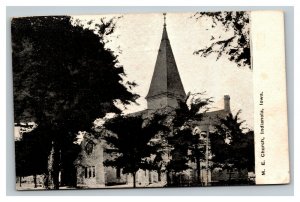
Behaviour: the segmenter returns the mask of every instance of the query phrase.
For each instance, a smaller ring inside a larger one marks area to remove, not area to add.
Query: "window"
[[[89,175],[89,177],[90,179],[92,175],[91,168],[90,166],[88,169],[89,173],[88,171]]]
[[[88,166],[90,167],[85,167],[85,178],[92,178],[96,177],[96,173],[95,166]]]
[[[116,172],[117,179],[120,179],[121,177],[121,170],[122,169],[118,168],[117,167]]]
[[[95,166],[92,166],[92,169],[93,177],[95,177]]]
[[[91,155],[94,149],[94,142],[92,141],[88,141],[85,146],[85,152],[89,155]]]

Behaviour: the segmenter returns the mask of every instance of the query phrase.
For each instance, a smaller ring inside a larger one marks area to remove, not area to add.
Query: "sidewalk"
[[[107,189],[120,188],[133,188],[133,184],[132,183],[128,183],[128,184],[119,185],[105,186],[90,186],[78,185],[78,187],[76,188],[72,187],[68,187],[64,186],[59,187],[60,190],[64,190],[81,189],[99,189],[103,188]],[[27,190],[46,190],[43,186],[39,185],[38,186],[37,188],[34,188],[34,184],[23,183],[21,187],[20,186],[18,182],[16,185],[16,190],[20,191]],[[166,182],[161,181],[161,182],[152,183],[147,185],[142,185],[136,184],[136,188],[158,187],[162,187],[166,186]]]

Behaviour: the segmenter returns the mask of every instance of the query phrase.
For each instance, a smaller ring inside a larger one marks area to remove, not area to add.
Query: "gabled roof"
[[[223,119],[227,117],[230,112],[227,111],[223,109],[220,110],[207,112],[205,113],[203,118],[203,122],[207,122],[211,124],[217,124],[219,123],[219,119]]]
[[[162,37],[158,53],[154,71],[151,82],[149,91],[145,99],[150,99],[153,97],[160,95],[170,95],[174,96],[178,98],[185,98],[186,95],[184,89],[177,67],[176,62],[172,50],[168,36],[165,23],[164,25]]]

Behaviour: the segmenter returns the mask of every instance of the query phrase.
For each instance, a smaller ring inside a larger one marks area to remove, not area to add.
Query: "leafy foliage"
[[[193,138],[192,131],[190,128],[186,128],[182,130],[178,130],[173,136],[169,137],[169,142],[172,146],[173,148],[170,153],[172,157],[171,161],[168,165],[168,170],[169,170],[176,173],[183,171],[190,168],[188,164],[189,159],[188,155],[188,151],[194,143],[195,139]]]
[[[170,153],[171,159],[167,166],[168,171],[178,173],[190,168],[188,163],[190,159],[191,161],[196,162],[198,175],[197,178],[199,184],[200,178],[200,160],[203,158],[204,154],[203,148],[200,148],[200,140],[198,135],[193,133],[194,127],[198,125],[202,120],[204,115],[209,108],[209,105],[213,102],[211,98],[203,98],[204,93],[200,93],[192,94],[189,93],[184,101],[179,101],[179,107],[175,110],[175,114],[172,120],[173,122],[172,129],[173,127],[172,135],[168,137],[168,141],[172,148]],[[189,151],[192,154],[188,155]]]
[[[75,132],[79,130],[89,130],[94,120],[99,117],[103,116],[106,112],[110,111],[119,113],[120,111],[112,102],[118,98],[122,103],[127,104],[131,101],[134,101],[137,95],[130,93],[122,83],[121,74],[125,74],[122,68],[117,67],[117,59],[113,52],[104,48],[105,44],[100,42],[102,36],[106,33],[107,29],[111,30],[114,25],[112,21],[102,25],[100,31],[103,33],[97,35],[91,30],[78,26],[72,26],[69,16],[63,16],[55,17],[16,18],[12,20],[13,63],[14,83],[14,92],[15,114],[16,121],[35,121],[38,125],[42,122],[46,122],[54,126],[62,124]]]
[[[29,132],[23,133],[21,141],[17,141],[15,142],[16,176],[25,176],[42,174],[47,171],[47,162],[48,152],[50,148],[49,139],[48,141],[48,136],[44,134],[36,135],[36,133],[39,133],[39,129]]]
[[[216,126],[217,130],[214,133],[210,134],[211,148],[212,152],[214,156],[213,161],[218,165],[229,168],[235,168],[242,169],[246,168],[250,171],[254,171],[254,135],[253,131],[243,132],[241,125],[243,121],[239,121],[239,117],[240,111],[234,116],[230,113],[226,118],[219,120],[221,121],[221,125]]]
[[[43,135],[49,135],[49,141],[55,141],[55,153],[61,151],[62,164],[66,170],[73,167],[71,160],[77,155],[72,143],[78,130],[89,131],[93,125],[93,121],[97,118],[102,117],[108,112],[121,113],[119,109],[113,104],[117,100],[124,104],[128,104],[135,101],[138,96],[130,92],[122,82],[123,68],[118,64],[118,60],[112,51],[105,48],[104,38],[113,32],[115,25],[115,20],[102,21],[102,24],[98,24],[98,32],[83,27],[77,22],[73,23],[69,16],[44,16],[38,17],[14,18],[11,23],[12,33],[12,41],[14,108],[15,122],[30,122],[34,121],[37,125],[35,136],[36,140]],[[55,165],[59,165],[59,155],[55,155]]]
[[[145,164],[146,157],[148,157],[151,155],[152,149],[150,145],[150,141],[158,132],[168,130],[161,122],[163,118],[159,115],[155,114],[150,120],[144,120],[142,115],[134,116],[124,116],[120,115],[114,118],[110,119],[104,123],[104,127],[108,130],[112,132],[113,134],[105,136],[104,138],[108,144],[112,147],[111,153],[116,157],[112,159],[107,159],[104,163],[104,165],[123,169],[123,173],[131,173],[135,179],[135,173],[141,168],[146,165]],[[135,180],[134,181],[134,187],[135,185]]]
[[[183,126],[188,126],[192,127],[193,126],[193,122],[197,121],[201,121],[205,112],[209,109],[209,105],[213,102],[211,97],[209,98],[202,98],[205,93],[205,92],[201,93],[197,93],[193,94],[189,93],[184,101],[180,100],[178,100],[179,104],[179,107],[175,109],[175,114],[173,118],[173,124],[175,128],[179,128]]]
[[[202,57],[206,57],[214,53],[218,54],[217,55],[217,61],[222,55],[226,55],[230,61],[234,61],[239,66],[247,67],[251,68],[250,47],[250,41],[249,28],[250,30],[249,21],[249,13],[245,11],[233,11],[229,12],[197,12],[193,17],[197,20],[207,19],[208,18],[212,20],[212,24],[211,28],[213,29],[220,25],[223,27],[224,33],[233,33],[231,37],[225,38],[218,36],[211,36],[211,43],[205,47],[195,51],[194,54],[199,55]]]

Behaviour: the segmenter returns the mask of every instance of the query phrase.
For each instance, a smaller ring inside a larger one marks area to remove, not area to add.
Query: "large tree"
[[[178,100],[180,105],[176,108],[172,118],[172,134],[167,138],[170,145],[171,145],[171,149],[170,153],[172,157],[170,161],[167,166],[167,171],[170,172],[179,173],[189,168],[188,164],[189,160],[195,162],[196,166],[197,179],[197,183],[200,184],[200,172],[201,170],[200,165],[200,161],[203,156],[203,151],[200,147],[200,140],[199,135],[193,132],[194,128],[199,125],[202,120],[204,115],[209,108],[209,105],[213,102],[211,98],[204,98],[205,92],[201,93],[197,93],[193,94],[189,93],[184,101]],[[188,155],[188,151],[190,151],[191,155]]]
[[[193,131],[189,128],[184,128],[186,129],[176,131],[172,136],[168,137],[168,141],[172,148],[170,152],[171,159],[167,165],[167,177],[169,178],[171,173],[173,176],[173,180],[174,181],[170,182],[170,178],[168,181],[168,185],[171,185],[180,186],[181,184],[180,180],[177,178],[177,174],[181,174],[180,173],[192,167],[189,166],[189,159],[188,152],[189,148],[191,145],[192,135],[191,131]]]
[[[114,112],[119,113],[120,111],[115,105],[115,101],[119,101],[124,104],[134,102],[137,96],[129,91],[126,86],[122,84],[122,75],[125,75],[123,69],[118,63],[118,59],[111,50],[105,48],[104,38],[109,36],[113,32],[115,25],[114,19],[106,21],[102,20],[98,27],[98,34],[92,30],[79,25],[73,22],[70,16],[48,16],[44,17],[37,17],[15,18],[11,21],[12,35],[12,43],[14,107],[14,112],[15,122],[35,122],[40,133],[45,133],[49,135],[54,148],[54,165],[59,165],[59,157],[58,152],[61,151],[62,159],[67,159],[63,157],[70,150],[69,143],[73,141],[77,131],[90,130],[95,119],[103,116],[108,112]],[[59,166],[53,166],[54,186],[58,190],[58,176]]]
[[[211,134],[210,133],[211,149],[213,156],[213,161],[216,167],[220,166],[230,171],[235,168],[239,171],[243,169],[247,169],[249,171],[254,171],[254,134],[252,130],[244,131],[241,125],[244,121],[240,121],[239,115],[241,111],[240,111],[235,115],[230,113],[227,117],[220,119],[220,124],[216,126],[216,131]]]
[[[217,29],[218,31],[214,33],[211,37],[210,42],[206,47],[202,47],[193,53],[202,57],[206,57],[212,54],[216,54],[217,61],[221,56],[227,57],[231,61],[235,62],[239,67],[246,67],[251,68],[250,43],[250,30],[249,19],[250,17],[249,12],[243,11],[231,11],[229,12],[226,11],[222,12],[198,12],[193,16],[197,21],[211,20],[211,27],[206,30],[212,30]]]
[[[109,166],[124,170],[123,173],[128,173],[132,174],[133,178],[133,187],[136,187],[136,172],[140,169],[145,169],[145,165],[147,164],[147,159],[153,152],[153,148],[150,143],[151,139],[160,132],[166,131],[168,129],[163,125],[164,115],[155,114],[147,118],[143,118],[142,115],[132,116],[118,116],[114,118],[108,120],[104,123],[104,127],[108,130],[113,133],[104,137],[104,138],[110,147],[112,148],[107,150],[107,152],[112,154],[112,158],[108,159],[104,162],[105,166]]]

